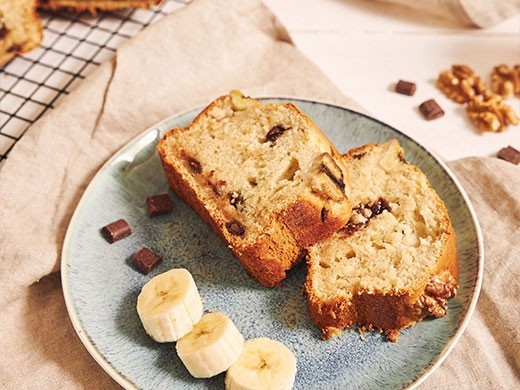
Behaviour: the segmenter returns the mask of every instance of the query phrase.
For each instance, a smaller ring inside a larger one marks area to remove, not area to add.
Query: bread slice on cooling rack
[[[168,180],[173,190],[196,211],[229,246],[251,276],[266,286],[274,286],[284,279],[287,271],[303,258],[306,248],[330,236],[348,221],[351,211],[349,175],[341,157],[326,137],[311,121],[292,104],[266,104],[244,96],[238,91],[233,92],[216,100],[199,115],[190,126],[171,130],[160,141],[158,149]]]
[[[42,27],[39,19],[36,13],[36,0],[0,0],[0,66],[4,65],[16,55],[25,53],[36,47],[42,41]]]
[[[448,299],[455,296],[457,285],[457,264],[456,237],[445,206],[423,173],[405,160],[403,148],[395,140],[382,145],[368,145],[352,150],[343,157],[351,176],[353,211],[349,222],[333,236],[309,249],[307,278],[304,287],[307,296],[311,317],[327,338],[343,329],[357,326],[363,329],[377,329],[384,332],[390,340],[397,342],[399,331],[428,316],[441,317],[445,315]]]
[[[65,9],[79,12],[88,11],[94,14],[98,11],[106,11],[130,8],[149,8],[162,2],[164,0],[39,0],[39,4],[40,8],[51,10]]]

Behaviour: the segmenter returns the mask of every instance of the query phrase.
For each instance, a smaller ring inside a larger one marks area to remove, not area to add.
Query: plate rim
[[[467,206],[475,228],[478,247],[478,261],[477,276],[475,280],[475,290],[469,304],[468,308],[460,325],[456,332],[429,366],[417,377],[402,389],[414,389],[425,381],[429,375],[437,369],[452,351],[466,329],[475,310],[482,286],[484,266],[484,254],[483,237],[480,225],[472,203],[463,187],[456,176],[439,155],[400,130],[366,113],[349,108],[344,105],[321,99],[302,97],[297,97],[289,95],[257,95],[255,99],[266,100],[276,99],[316,103],[341,109],[374,121],[391,129],[414,143],[433,158],[445,171],[457,188]],[[169,121],[188,113],[202,110],[206,105],[199,105],[171,115],[147,128],[133,137],[116,150],[106,162],[101,166],[90,180],[75,208],[67,228],[61,251],[60,269],[62,290],[68,314],[76,333],[89,353],[105,372],[111,376],[115,381],[126,389],[137,389],[137,386],[111,365],[97,348],[85,329],[80,319],[73,302],[68,275],[69,264],[67,259],[72,233],[77,225],[81,209],[93,190],[93,184],[106,170],[112,163],[118,159],[125,148],[134,143],[145,134]]]

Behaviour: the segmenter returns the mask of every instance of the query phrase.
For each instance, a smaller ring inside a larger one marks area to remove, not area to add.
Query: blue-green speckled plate
[[[174,344],[158,344],[148,337],[142,327],[135,309],[137,297],[143,285],[153,276],[175,267],[184,267],[193,274],[206,310],[218,310],[227,314],[247,338],[266,336],[282,341],[293,351],[298,359],[295,389],[396,389],[417,385],[445,358],[461,335],[475,306],[482,278],[483,260],[482,238],[474,212],[461,186],[446,166],[423,147],[402,133],[374,119],[337,106],[304,100],[280,99],[293,102],[325,132],[340,152],[368,143],[380,143],[396,137],[405,150],[407,159],[424,171],[447,206],[458,238],[460,285],[457,297],[449,302],[448,314],[443,318],[424,321],[402,332],[398,343],[387,342],[381,334],[366,332],[364,341],[356,330],[345,331],[341,336],[322,342],[318,329],[311,322],[300,288],[305,278],[305,267],[301,265],[294,269],[280,288],[264,288],[250,278],[228,249],[191,209],[172,195],[175,205],[172,214],[149,218],[145,206],[145,196],[168,191],[168,186],[155,147],[162,134],[169,128],[189,125],[200,109],[172,117],[147,130],[116,153],[97,174],[85,192],[73,216],[65,239],[61,268],[64,294],[70,317],[81,340],[98,363],[119,383],[126,388],[167,389],[224,389],[224,374],[208,379],[193,379],[176,356]],[[164,260],[149,276],[142,276],[130,266],[130,257],[144,244],[163,256]],[[101,227],[119,218],[125,218],[133,228],[132,236],[109,245],[99,232]]]

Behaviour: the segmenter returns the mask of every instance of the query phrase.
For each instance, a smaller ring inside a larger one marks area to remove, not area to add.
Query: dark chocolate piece
[[[324,206],[321,210],[321,219],[322,223],[324,223],[326,219],[328,214],[328,211]]]
[[[1,21],[0,24],[0,39],[3,39],[9,32],[9,31],[6,27]]]
[[[372,211],[372,217],[379,215],[384,211],[386,210],[390,210],[389,204],[388,203],[385,199],[381,198],[376,202],[370,206],[370,210]]]
[[[227,184],[226,181],[218,179],[215,178],[215,170],[211,170],[209,174],[205,179],[206,183],[211,187],[215,195],[219,197],[222,195],[222,191],[223,187]]]
[[[279,125],[272,127],[270,131],[267,133],[266,138],[266,142],[268,141],[274,143],[284,132],[288,130],[288,129],[280,125]]]
[[[365,225],[364,223],[360,223],[356,224],[350,222],[338,231],[346,237],[348,237],[352,235],[359,230]]]
[[[371,204],[361,204],[357,207],[352,210],[352,214],[359,214],[363,216],[367,221],[360,223],[355,223],[352,217],[347,224],[338,232],[342,233],[346,237],[350,236],[365,226],[369,223],[371,219],[381,214],[386,210],[391,211],[390,207],[387,200],[383,198],[379,198],[377,201]]]
[[[424,102],[419,106],[419,110],[422,114],[426,120],[433,120],[441,117],[444,115],[444,111],[442,109],[437,103],[435,100],[431,99]]]
[[[7,49],[7,50],[9,53],[14,52],[21,52],[23,47],[21,45],[17,44],[14,44]]]
[[[160,256],[148,248],[143,246],[139,251],[135,253],[132,259],[132,263],[133,267],[142,273],[146,275],[150,273],[162,260],[161,256]]]
[[[196,173],[201,173],[202,171],[202,167],[199,161],[193,158],[189,157],[187,161],[191,170]]]
[[[104,236],[109,243],[113,243],[124,238],[128,236],[132,233],[130,225],[123,219],[119,219],[103,227],[101,231]]]
[[[363,153],[353,154],[352,156],[354,159],[359,160],[365,156],[367,152],[361,152]]]
[[[510,146],[503,148],[497,153],[497,157],[500,159],[504,160],[516,165],[520,164],[520,151]]]
[[[226,225],[227,230],[232,234],[237,236],[241,236],[244,234],[245,230],[241,224],[237,221],[236,220],[228,223]]]
[[[181,151],[181,157],[187,162],[189,167],[192,172],[197,173],[197,174],[202,172],[202,167],[199,161],[189,155],[185,150]]]
[[[173,208],[173,204],[171,199],[167,193],[163,193],[165,194],[160,194],[148,196],[146,199],[148,210],[150,217],[152,217],[170,212],[171,212]]]
[[[395,88],[395,92],[409,96],[413,96],[415,93],[416,89],[416,85],[415,83],[401,80],[399,80]]]

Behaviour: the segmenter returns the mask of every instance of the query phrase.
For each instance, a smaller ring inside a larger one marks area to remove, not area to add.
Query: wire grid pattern
[[[84,78],[95,68],[114,55],[118,46],[144,28],[168,14],[186,5],[190,1],[176,0],[165,0],[162,4],[149,10],[138,9],[104,12],[94,15],[87,13],[72,13],[64,11],[40,12],[40,16],[44,30],[44,38],[39,47],[24,55],[16,57],[0,70],[0,167],[13,147],[23,136],[30,125],[36,121],[49,110],[53,109],[60,98],[73,90],[75,84]]]

